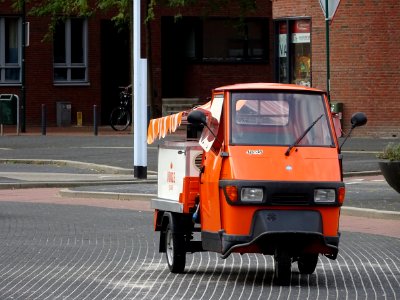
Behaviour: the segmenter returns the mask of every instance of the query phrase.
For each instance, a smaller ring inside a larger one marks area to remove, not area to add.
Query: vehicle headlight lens
[[[262,202],[263,198],[263,189],[261,188],[247,187],[245,187],[241,189],[241,201],[244,202]]]
[[[336,194],[334,189],[316,189],[314,192],[314,202],[317,203],[334,203],[336,199]]]

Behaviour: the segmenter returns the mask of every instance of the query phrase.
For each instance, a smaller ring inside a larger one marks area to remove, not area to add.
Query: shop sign
[[[293,33],[292,36],[292,43],[296,43],[294,44],[301,43],[310,43],[310,33]]]
[[[310,43],[310,21],[308,20],[297,20],[293,22],[292,26],[292,30],[291,43],[297,44],[304,43]]]

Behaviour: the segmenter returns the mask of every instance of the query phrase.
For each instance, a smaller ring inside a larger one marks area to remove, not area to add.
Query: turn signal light
[[[230,201],[235,202],[239,201],[238,200],[238,191],[237,186],[226,186],[225,189],[227,195]]]
[[[342,205],[345,199],[345,187],[340,187],[338,190],[338,202],[341,206]]]

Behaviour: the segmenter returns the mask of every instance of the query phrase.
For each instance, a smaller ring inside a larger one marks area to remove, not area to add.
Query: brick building
[[[289,0],[257,1],[257,10],[247,16],[244,22],[237,22],[238,9],[230,8],[210,9],[203,5],[177,9],[157,7],[155,11],[155,19],[144,28],[149,34],[143,40],[142,54],[149,58],[149,104],[154,115],[161,114],[163,102],[170,98],[197,99],[203,103],[213,87],[239,82],[264,81],[288,82],[326,89],[326,66],[325,19],[318,0],[294,1]],[[30,40],[26,52],[26,124],[40,126],[41,104],[46,104],[48,111],[48,124],[56,124],[56,109],[58,101],[71,103],[73,124],[78,111],[82,112],[84,125],[92,125],[93,105],[97,105],[103,124],[107,124],[109,112],[118,100],[118,87],[130,83],[129,33],[119,31],[112,26],[109,15],[97,15],[87,20],[71,19],[57,28],[54,41],[41,42],[47,30],[47,20],[28,16],[27,20],[30,24]],[[400,72],[400,9],[399,0],[342,0],[330,26],[330,71],[331,101],[343,103],[345,131],[352,112],[363,111],[370,117],[367,126],[357,131],[357,135],[372,136],[398,136],[400,132],[400,88],[398,83]],[[0,93],[21,93],[21,15],[10,9],[9,1],[0,2]],[[177,12],[181,17],[175,20]]]
[[[367,136],[383,136],[388,137],[400,135],[400,87],[398,83],[400,79],[400,61],[396,58],[400,56],[400,2],[396,0],[366,0],[342,0],[330,26],[331,100],[344,103],[344,112],[345,126],[353,111],[364,111],[369,118],[367,126],[359,129],[356,134]],[[311,23],[310,55],[311,67],[311,86],[326,89],[325,21],[318,1],[309,1],[295,2],[288,0],[273,0],[273,17],[276,22],[287,21],[289,25],[297,19],[303,17]]]

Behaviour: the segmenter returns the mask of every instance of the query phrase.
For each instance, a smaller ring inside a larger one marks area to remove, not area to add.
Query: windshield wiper
[[[324,115],[325,114],[321,114],[304,132],[296,141],[289,146],[285,153],[286,156],[289,156],[290,153],[292,148],[299,144],[301,141],[306,135],[314,126]]]

